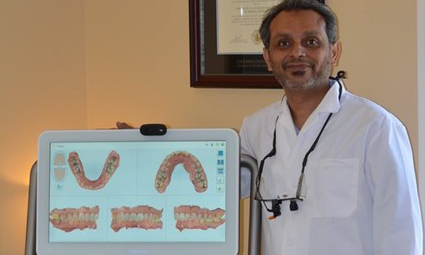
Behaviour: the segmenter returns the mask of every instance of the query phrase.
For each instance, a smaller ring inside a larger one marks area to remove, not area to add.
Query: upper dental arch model
[[[111,151],[108,156],[105,162],[104,166],[100,175],[98,179],[94,180],[88,180],[85,174],[84,168],[79,156],[77,152],[72,152],[69,154],[68,161],[71,171],[74,175],[80,187],[91,190],[97,190],[103,188],[107,183],[115,172],[119,165],[120,158],[119,154],[115,151]]]

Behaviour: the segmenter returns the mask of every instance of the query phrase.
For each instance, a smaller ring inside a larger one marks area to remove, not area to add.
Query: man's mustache
[[[288,67],[301,65],[305,66],[312,67],[314,66],[314,62],[308,59],[288,59],[282,63],[283,68]]]

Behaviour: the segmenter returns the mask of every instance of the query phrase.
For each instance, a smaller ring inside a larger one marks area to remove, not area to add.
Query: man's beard
[[[292,79],[283,74],[279,74],[275,73],[275,77],[283,89],[294,90],[307,90],[312,88],[316,88],[328,83],[329,76],[331,72],[331,67],[330,60],[326,60],[326,64],[323,69],[318,71],[317,73],[313,73],[307,80],[300,80]],[[291,76],[300,76],[305,75],[305,71],[294,71]],[[310,64],[310,68],[314,69],[314,64]]]

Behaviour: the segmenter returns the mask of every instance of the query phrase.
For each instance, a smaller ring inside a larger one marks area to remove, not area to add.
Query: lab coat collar
[[[345,92],[345,88],[343,83],[340,79],[340,84],[335,80],[330,80],[329,85],[330,83],[330,88],[321,102],[312,114],[323,113],[335,113],[339,111],[340,107],[340,102],[339,97],[340,85],[341,87],[341,98],[343,97],[342,96]],[[289,108],[287,104],[287,99],[288,98],[284,97],[281,102],[280,113],[286,114],[290,114]]]
[[[318,107],[316,108],[315,112],[320,113],[335,113],[339,111],[340,107],[340,102],[339,98],[340,88],[341,86],[341,94],[345,93],[345,89],[343,84],[341,80],[340,79],[339,83],[335,80],[330,80],[330,89],[322,100]],[[342,94],[341,97],[342,99]]]
[[[341,100],[344,93],[345,93],[345,89],[341,80],[340,84],[335,80],[329,80],[330,88],[321,102],[318,106],[313,112],[307,120],[303,127],[301,131],[296,130],[296,133],[300,132],[303,133],[311,126],[318,122],[320,117],[326,118],[329,113],[335,113],[339,111],[340,107],[339,93],[341,85]],[[293,129],[294,126],[289,108],[286,97],[284,97],[281,104],[280,108],[279,115],[282,120],[283,124],[286,128]]]

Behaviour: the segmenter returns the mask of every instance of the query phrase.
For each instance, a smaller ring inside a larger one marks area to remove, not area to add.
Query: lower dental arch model
[[[151,229],[162,229],[163,223],[161,219],[163,210],[159,210],[155,208],[145,205],[141,205],[134,207],[129,207],[123,206],[120,208],[111,208],[112,217],[111,228],[116,232],[123,228],[136,228],[148,230]]]
[[[79,156],[77,152],[72,152],[69,154],[68,163],[70,167],[71,171],[74,175],[80,187],[91,190],[97,190],[102,188],[105,186],[119,166],[120,156],[116,151],[111,151],[108,156],[105,162],[104,166],[100,175],[97,180],[88,180],[85,174],[84,168]]]
[[[177,151],[170,154],[165,158],[160,166],[156,175],[155,182],[155,187],[159,193],[164,193],[171,180],[171,176],[174,170],[175,166],[179,164],[183,164],[184,168],[188,172],[190,179],[194,186],[196,191],[199,193],[205,192],[208,187],[208,184],[206,175],[202,166],[198,159],[190,153],[183,151]]]
[[[99,216],[99,206],[89,207],[84,206],[79,208],[69,208],[59,209],[55,208],[50,212],[49,219],[52,224],[55,228],[63,230],[65,232],[70,232],[77,229],[82,230],[87,228],[92,229],[96,229],[97,227],[96,221]]]

